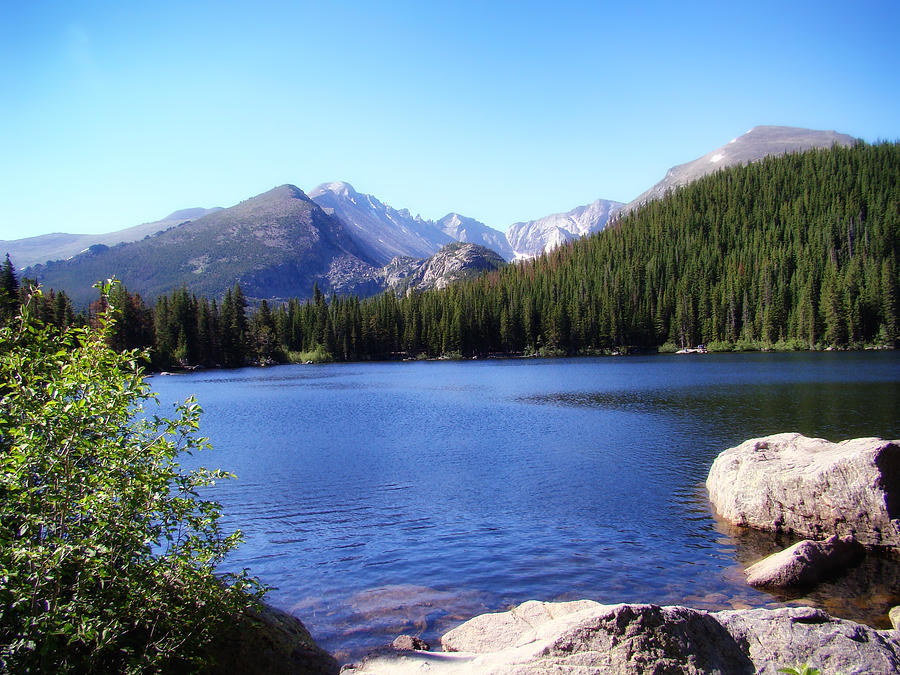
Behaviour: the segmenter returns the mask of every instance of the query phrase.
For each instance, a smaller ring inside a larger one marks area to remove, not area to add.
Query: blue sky
[[[840,130],[869,141],[900,139],[900,3],[894,2],[439,2],[167,2],[4,2],[0,37],[0,240],[53,232],[106,232],[158,219],[179,208],[228,206],[282,183],[292,183],[308,191],[323,181],[344,180],[396,207],[434,219],[454,210],[498,228],[604,198],[628,201],[662,177],[669,166],[696,158],[760,123]]]

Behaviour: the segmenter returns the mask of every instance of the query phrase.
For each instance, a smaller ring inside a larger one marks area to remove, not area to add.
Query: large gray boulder
[[[822,611],[810,608],[760,609],[711,613],[678,606],[664,607],[645,604],[602,605],[595,602],[543,603],[531,601],[506,612],[478,616],[446,634],[442,639],[443,649],[464,651],[379,654],[341,671],[358,675],[421,673],[491,673],[497,675],[528,675],[542,673],[684,673],[721,673],[726,674],[776,673],[780,668],[806,662],[826,672],[861,673],[900,672],[900,646],[893,631],[879,631],[850,621],[834,619]]]
[[[880,631],[848,620],[833,618],[822,610],[808,607],[790,607],[778,609],[757,609],[722,611],[712,614],[752,661],[760,673],[775,673],[779,668],[806,663],[817,668],[823,673],[900,673],[900,643],[895,632],[890,630]]]
[[[788,587],[813,585],[823,578],[827,577],[859,562],[864,555],[865,551],[861,544],[851,539],[842,539],[835,535],[824,541],[803,540],[788,548],[771,555],[745,569],[748,584],[755,587],[771,586],[776,587]]]
[[[231,629],[218,636],[209,649],[210,671],[213,675],[229,675],[236,672],[245,675],[331,675],[339,672],[340,667],[336,659],[317,645],[302,622],[292,615],[262,602],[257,611],[247,613],[236,620]]]
[[[822,439],[808,438],[796,433],[784,433],[747,441],[720,454],[712,465],[706,484],[712,504],[718,513],[733,524],[766,530],[791,532],[814,539],[822,539],[834,534],[844,537],[851,537],[868,546],[900,547],[900,441],[887,441],[877,438],[863,438],[834,443]]]

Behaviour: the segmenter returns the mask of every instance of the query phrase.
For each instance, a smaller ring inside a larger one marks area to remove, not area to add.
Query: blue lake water
[[[884,626],[889,605],[899,603],[896,562],[874,557],[845,578],[800,597],[778,597],[746,587],[742,567],[790,541],[728,527],[712,514],[703,483],[716,454],[749,438],[789,430],[837,441],[860,436],[900,437],[900,353],[867,353],[745,354],[578,359],[342,364],[203,372],[151,379],[152,387],[166,403],[195,395],[205,410],[201,428],[215,449],[199,456],[201,463],[232,471],[239,479],[218,485],[210,494],[224,505],[226,526],[243,530],[247,541],[228,561],[229,568],[248,568],[273,589],[268,600],[300,617],[320,643],[346,661],[403,633],[417,633],[433,644],[441,633],[477,613],[500,610],[523,601],[589,598],[604,602],[679,603],[714,609],[800,602],[824,607],[840,615]]]

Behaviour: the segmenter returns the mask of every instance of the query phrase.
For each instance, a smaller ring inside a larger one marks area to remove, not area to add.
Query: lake
[[[776,596],[747,587],[741,571],[746,564],[792,542],[789,538],[743,531],[718,521],[710,507],[703,482],[718,453],[751,437],[792,430],[835,441],[858,436],[900,437],[900,352],[745,354],[309,365],[203,372],[151,379],[152,387],[166,403],[196,395],[205,411],[200,427],[215,448],[198,459],[238,475],[210,492],[224,506],[226,526],[243,530],[247,542],[227,560],[229,569],[247,568],[273,589],[268,600],[300,617],[322,646],[347,661],[404,633],[418,634],[434,646],[439,635],[477,613],[501,610],[526,600],[593,599],[604,603],[648,602],[718,609],[800,602],[823,607],[836,614],[886,628],[888,607],[900,603],[897,562],[874,556],[839,582],[824,584],[802,597]]]

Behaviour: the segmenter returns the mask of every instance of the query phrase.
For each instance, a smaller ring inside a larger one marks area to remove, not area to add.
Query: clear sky
[[[280,184],[292,183],[308,191],[323,181],[343,180],[393,206],[436,219],[453,210],[499,228],[603,198],[628,201],[661,178],[669,166],[694,159],[760,123],[838,130],[870,141],[900,139],[900,1],[810,2],[783,0],[776,2],[488,2],[214,1],[0,1],[0,240],[53,232],[107,232],[158,219],[180,208],[228,206]]]

